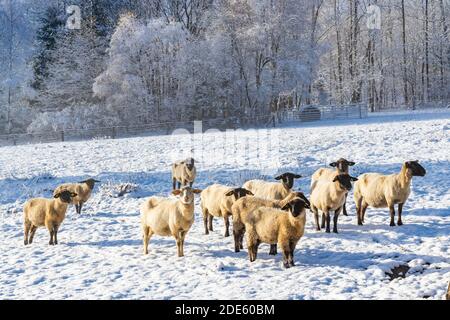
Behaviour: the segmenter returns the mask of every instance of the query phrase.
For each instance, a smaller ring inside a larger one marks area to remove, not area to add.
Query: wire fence
[[[122,138],[143,135],[161,135],[170,134],[177,129],[184,129],[190,132],[194,132],[195,122],[190,120],[189,122],[167,122],[155,124],[146,124],[134,126],[121,126],[103,127],[87,129],[71,129],[56,131],[49,131],[38,133],[31,133],[0,135],[0,146],[4,146],[69,141],[78,141],[94,139],[109,139]],[[363,118],[367,116],[367,105],[325,106],[317,106],[309,105],[296,110],[274,112],[267,115],[258,115],[250,117],[234,117],[211,119],[201,121],[201,130],[204,131],[213,128],[221,130],[244,128],[263,126],[274,126],[287,121],[294,121],[305,122],[334,119],[342,119]]]

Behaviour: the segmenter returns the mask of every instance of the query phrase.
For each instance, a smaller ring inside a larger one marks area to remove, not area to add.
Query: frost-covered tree
[[[107,107],[116,111],[125,122],[134,121],[143,122],[162,121],[175,118],[177,114],[176,106],[179,81],[175,74],[175,64],[181,50],[186,44],[189,34],[185,31],[180,23],[174,22],[167,23],[162,19],[154,19],[147,23],[139,22],[134,15],[128,14],[122,16],[111,40],[109,52],[110,57],[106,69],[95,81],[93,89],[96,96],[105,100]]]

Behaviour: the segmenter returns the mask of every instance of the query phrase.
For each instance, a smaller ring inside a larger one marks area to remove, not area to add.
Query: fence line
[[[144,134],[169,134],[176,129],[185,129],[192,132],[194,128],[194,121],[184,122],[175,121],[155,124],[146,124],[135,126],[123,126],[103,127],[88,129],[70,129],[59,131],[53,131],[38,133],[31,133],[0,135],[0,146],[25,144],[32,143],[45,143],[63,141],[68,141],[87,140],[97,138],[108,138],[112,139],[125,137],[136,136]],[[341,119],[362,118],[367,116],[367,105],[325,106],[315,106],[311,105],[298,109],[287,111],[281,111],[266,115],[262,115],[250,117],[235,117],[211,119],[202,121],[202,130],[206,130],[210,128],[225,129],[233,129],[258,126],[276,126],[276,124],[286,121],[298,121],[302,122],[323,120],[328,119]]]

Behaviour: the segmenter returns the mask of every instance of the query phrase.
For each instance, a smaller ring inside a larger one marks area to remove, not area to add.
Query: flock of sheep
[[[336,169],[320,168],[311,177],[310,200],[301,192],[292,190],[295,180],[302,176],[291,173],[284,173],[274,178],[280,182],[270,182],[262,180],[249,180],[241,187],[235,188],[214,183],[203,190],[192,188],[197,173],[194,159],[189,158],[172,164],[173,195],[179,198],[150,197],[140,206],[144,253],[148,254],[148,243],[153,235],[175,237],[179,257],[183,256],[184,240],[194,221],[194,194],[200,194],[205,234],[213,230],[213,217],[220,217],[224,219],[225,229],[225,237],[229,236],[229,217],[233,220],[234,247],[237,253],[243,248],[243,240],[245,234],[250,261],[256,261],[259,243],[270,243],[270,255],[277,255],[277,246],[282,250],[284,267],[288,268],[294,265],[294,251],[297,243],[303,235],[306,221],[306,208],[313,212],[317,232],[323,228],[330,233],[331,212],[333,214],[333,232],[337,233],[337,223],[340,212],[347,216],[345,202],[354,181],[354,198],[356,205],[358,226],[363,224],[367,206],[378,208],[388,207],[390,211],[390,225],[395,226],[395,211],[394,206],[398,204],[398,216],[397,225],[402,225],[402,208],[410,193],[410,185],[413,176],[424,176],[427,171],[416,161],[406,161],[398,174],[386,175],[371,173],[363,174],[356,178],[349,175],[349,167],[356,164],[343,158],[329,164]],[[44,226],[50,231],[50,245],[57,244],[58,229],[64,219],[69,204],[75,204],[77,213],[81,213],[82,206],[89,198],[97,180],[89,179],[80,183],[59,185],[54,191],[54,199],[34,198],[24,204],[24,245],[31,244],[37,227]],[[319,226],[319,210],[323,215]]]

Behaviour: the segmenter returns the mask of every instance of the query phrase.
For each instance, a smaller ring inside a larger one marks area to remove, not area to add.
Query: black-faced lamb
[[[355,185],[354,197],[357,213],[357,224],[361,226],[364,222],[365,214],[367,207],[382,208],[388,207],[390,211],[390,226],[395,226],[395,210],[394,206],[398,203],[398,216],[397,225],[401,226],[403,224],[402,219],[402,212],[403,206],[410,194],[410,187],[413,176],[417,176],[424,177],[427,171],[420,165],[418,161],[408,161],[403,164],[399,174],[384,175],[377,173],[366,173],[359,176],[358,181]]]

